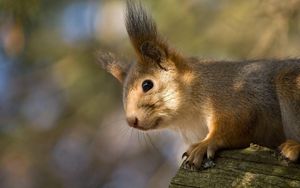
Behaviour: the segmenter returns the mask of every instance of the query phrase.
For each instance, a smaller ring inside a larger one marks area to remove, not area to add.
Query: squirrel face
[[[176,81],[177,71],[173,70],[165,70],[156,65],[151,62],[147,62],[138,62],[132,66],[124,82],[123,101],[125,111],[128,124],[132,127],[144,130],[160,128],[168,125],[168,123],[176,113],[180,104],[181,99],[180,98],[181,95]]]
[[[164,40],[158,34],[155,23],[140,4],[135,4],[127,1],[126,24],[126,28],[131,42],[136,53],[137,61],[131,65],[127,65],[118,60],[111,54],[100,54],[99,61],[103,67],[115,77],[123,84],[123,101],[126,114],[126,118],[130,126],[136,128],[143,130],[154,129],[167,126],[178,112],[185,90],[184,85],[184,81],[189,72],[183,58],[176,52],[170,48]]]

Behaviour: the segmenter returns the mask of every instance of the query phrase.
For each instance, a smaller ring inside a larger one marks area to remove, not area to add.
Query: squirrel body
[[[173,49],[164,41],[157,31],[155,23],[151,17],[140,4],[127,1],[126,24],[127,31],[137,56],[137,61],[127,66],[110,54],[106,54],[99,57],[100,62],[104,68],[118,79],[123,85],[123,102],[126,115],[129,126],[145,131],[153,129],[166,128],[178,131],[190,146],[183,156],[187,156],[185,162],[191,167],[199,168],[205,155],[211,159],[217,150],[222,149],[241,148],[246,147],[253,143],[273,148],[279,147],[284,156],[294,162],[299,158],[300,149],[300,59],[236,61],[207,61],[186,57]]]

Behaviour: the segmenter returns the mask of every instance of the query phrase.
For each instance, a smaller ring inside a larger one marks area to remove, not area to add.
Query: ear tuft
[[[126,76],[126,73],[128,69],[128,65],[121,63],[115,56],[115,55],[109,52],[104,52],[98,51],[96,57],[97,55],[97,63],[101,65],[103,69],[110,73],[122,83]]]
[[[161,48],[157,45],[150,41],[147,41],[143,43],[140,48],[142,54],[144,58],[147,58],[153,61],[158,64],[164,61],[166,57],[166,54],[162,48]]]
[[[156,41],[158,36],[157,37],[157,32],[156,25],[154,21],[150,15],[147,12],[143,6],[142,6],[140,1],[136,2],[130,1],[132,0],[127,0],[126,19],[125,23],[127,32],[133,45],[136,49],[138,51],[143,42],[151,40],[152,41]]]
[[[179,66],[184,67],[185,65],[181,59],[181,55],[177,53],[174,49],[170,48],[166,41],[161,37],[157,30],[157,27],[155,22],[151,15],[150,15],[142,5],[140,0],[127,0],[126,19],[125,23],[127,32],[129,36],[131,42],[139,59],[138,63],[150,63],[155,62],[152,64],[157,64],[161,69],[166,70],[171,64],[164,63],[167,59],[172,59],[175,65],[175,66]]]
[[[147,59],[153,61],[157,63],[161,63],[165,59],[168,54],[168,45],[162,39],[158,34],[156,24],[150,14],[149,15],[143,6],[142,6],[140,1],[136,2],[136,3],[130,0],[127,0],[126,22],[126,28],[132,44],[138,56],[143,60]]]

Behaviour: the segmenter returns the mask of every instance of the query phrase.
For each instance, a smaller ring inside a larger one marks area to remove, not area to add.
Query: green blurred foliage
[[[155,154],[146,148],[125,159],[107,161],[103,155],[114,149],[112,144],[116,138],[106,139],[107,127],[114,128],[119,122],[118,117],[112,123],[104,123],[108,116],[122,107],[120,84],[96,65],[95,53],[98,49],[114,51],[126,61],[134,59],[134,53],[124,30],[121,26],[120,7],[124,9],[124,1],[88,1],[80,0],[74,1],[26,0],[0,0],[0,78],[6,81],[0,87],[0,187],[60,187],[100,187],[113,180],[114,174],[123,163],[144,165],[142,158],[156,162],[157,169],[144,174],[148,187],[164,187],[169,180],[161,178],[149,180],[149,177],[160,177],[163,172],[172,174],[169,166],[164,172],[157,171],[163,160],[161,155]],[[153,14],[159,29],[173,47],[188,55],[195,55],[202,58],[227,59],[299,57],[300,41],[300,0],[282,0],[268,1],[254,0],[250,1],[230,0],[191,0],[185,1],[181,0],[149,1],[142,1]],[[83,163],[75,170],[63,163],[69,164],[67,159],[74,165]],[[121,130],[116,130],[117,136],[121,134]],[[129,143],[129,147],[124,149],[128,152],[132,143]],[[141,185],[131,181],[132,185]],[[78,150],[84,152],[84,157]],[[67,30],[70,24],[71,30]],[[154,183],[161,181],[165,183]]]

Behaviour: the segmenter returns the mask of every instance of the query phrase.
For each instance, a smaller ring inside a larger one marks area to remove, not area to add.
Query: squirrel
[[[128,126],[145,131],[156,129],[168,128],[177,131],[190,146],[184,154],[185,164],[191,168],[200,168],[204,157],[212,159],[217,151],[221,149],[230,149],[247,147],[252,143],[272,148],[278,148],[283,156],[291,161],[297,161],[300,153],[300,59],[229,61],[200,60],[196,58],[187,57],[180,53],[170,46],[158,32],[156,24],[151,16],[140,3],[126,2],[126,17],[125,21],[126,29],[137,58],[136,62],[126,64],[119,60],[112,53],[104,53],[98,56],[98,60],[105,70],[118,79],[123,86],[123,103]]]

